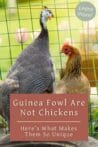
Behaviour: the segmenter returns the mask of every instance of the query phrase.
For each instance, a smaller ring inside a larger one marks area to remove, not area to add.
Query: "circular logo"
[[[94,5],[92,3],[88,2],[81,2],[76,8],[76,12],[75,10],[76,14],[76,15],[80,20],[85,21],[89,21],[95,17],[96,13],[96,9]]]

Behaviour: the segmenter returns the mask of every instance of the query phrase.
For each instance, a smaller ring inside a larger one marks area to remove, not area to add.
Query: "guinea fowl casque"
[[[68,56],[68,59],[66,64],[66,68],[61,71],[61,79],[58,83],[55,88],[55,93],[59,93],[74,94],[85,94],[90,95],[90,84],[87,78],[83,73],[81,69],[81,56],[78,50],[78,49],[75,48],[67,43],[65,43],[62,48],[61,52]]]
[[[48,31],[46,23],[48,19],[49,19],[54,16],[53,15],[51,11],[46,7],[45,6],[41,12],[40,17],[40,19],[41,31],[39,35],[34,41],[33,43],[32,43],[25,49],[23,51],[12,66],[6,78],[6,79],[0,87],[1,87],[1,92],[2,96],[1,96],[3,108],[4,116],[9,123],[10,118],[9,113],[9,94],[12,93],[52,93],[53,91],[53,85],[55,78],[54,73],[53,66],[50,53],[49,50],[49,40]]]

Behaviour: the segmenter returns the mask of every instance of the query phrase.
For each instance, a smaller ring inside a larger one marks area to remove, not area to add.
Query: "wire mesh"
[[[84,65],[82,69],[89,77],[90,82],[93,86],[92,90],[91,99],[89,107],[89,131],[90,135],[97,137],[98,137],[98,130],[96,131],[95,131],[98,126],[98,101],[97,103],[98,95],[98,51],[94,52],[91,48],[95,45],[98,46],[98,26],[97,22],[98,18],[98,13],[97,11],[96,16],[92,22],[88,22],[84,22],[78,19],[75,14],[75,9],[78,3],[84,0],[72,0],[74,1],[64,0],[31,0],[21,1],[17,0],[16,3],[16,7],[11,7],[8,9],[15,9],[15,14],[10,14],[8,11],[7,2],[6,0],[2,0],[0,3],[0,56],[0,80],[5,79],[7,73],[13,63],[23,49],[29,44],[33,41],[40,31],[39,19],[39,15],[41,10],[44,5],[47,5],[53,12],[55,17],[54,18],[51,22],[48,22],[49,35],[50,41],[50,49],[51,53],[56,69],[57,73],[56,76],[57,82],[59,78],[59,70],[62,69],[65,64],[66,58],[60,54],[59,53],[61,45],[67,40],[77,47],[80,51],[82,55],[83,52]],[[17,42],[16,37],[16,33],[19,27],[19,29],[26,28],[29,36],[29,38],[26,42],[22,43]],[[92,0],[93,4],[97,6],[98,2],[94,0]],[[93,25],[90,29],[90,23]],[[88,33],[82,33],[86,31]],[[92,40],[89,39],[92,38]],[[92,77],[93,74],[93,79]]]

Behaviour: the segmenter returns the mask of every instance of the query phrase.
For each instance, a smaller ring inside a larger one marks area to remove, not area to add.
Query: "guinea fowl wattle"
[[[46,7],[45,6],[41,12],[40,17],[40,19],[41,31],[39,35],[34,41],[33,43],[32,43],[25,49],[23,51],[16,60],[14,64],[12,66],[6,78],[6,79],[0,87],[1,87],[1,96],[3,108],[4,116],[9,123],[10,118],[9,113],[9,94],[12,93],[52,93],[53,91],[53,84],[55,79],[54,74],[53,66],[49,50],[49,41],[48,30],[46,24],[48,18],[53,17],[53,15],[51,11]]]

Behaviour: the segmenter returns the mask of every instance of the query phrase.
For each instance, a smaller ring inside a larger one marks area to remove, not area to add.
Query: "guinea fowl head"
[[[63,54],[70,56],[75,54],[76,56],[76,54],[79,55],[79,53],[78,49],[75,48],[69,44],[70,43],[65,42],[62,47],[61,49],[61,53],[65,53]]]
[[[51,9],[50,11],[45,5],[42,11],[41,10],[40,18],[40,22],[42,29],[46,29],[47,27],[46,26],[46,22],[49,20],[47,19],[52,19],[50,18],[54,17],[52,11],[51,13]]]

